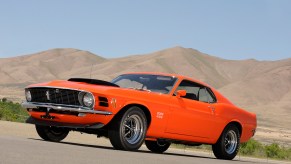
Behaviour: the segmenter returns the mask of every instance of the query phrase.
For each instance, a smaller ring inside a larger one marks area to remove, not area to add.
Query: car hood
[[[106,92],[109,90],[111,90],[120,89],[120,88],[115,86],[99,85],[93,84],[89,84],[85,82],[66,81],[64,80],[54,80],[56,81],[44,82],[46,83],[41,83],[30,85],[26,88],[37,87],[44,87],[61,88],[68,89],[81,90],[91,92],[105,93]]]

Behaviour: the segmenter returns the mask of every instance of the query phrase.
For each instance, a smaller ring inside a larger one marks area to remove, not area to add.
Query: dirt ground
[[[254,138],[255,139],[263,143],[268,144],[273,143],[277,143],[285,147],[291,147],[291,130],[281,129],[277,129],[262,127],[258,127],[255,135]]]

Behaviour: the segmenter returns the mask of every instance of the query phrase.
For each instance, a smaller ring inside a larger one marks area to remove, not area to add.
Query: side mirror
[[[177,98],[179,98],[185,96],[186,96],[186,90],[179,90],[175,93],[177,93]]]

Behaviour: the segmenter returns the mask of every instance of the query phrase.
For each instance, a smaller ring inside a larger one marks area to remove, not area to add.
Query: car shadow
[[[55,143],[69,145],[85,147],[92,148],[103,149],[115,151],[122,151],[127,152],[123,150],[117,150],[110,146],[106,146],[94,145],[78,143],[62,141],[63,142],[56,142]],[[184,154],[178,153],[166,152],[158,155],[173,156],[185,157],[198,158],[204,159],[219,160],[213,157],[209,157],[196,155]],[[157,155],[157,153],[153,153],[147,150],[138,150],[133,152],[141,153]],[[234,159],[232,162],[240,162],[253,163],[257,163],[259,162],[249,161],[243,161]],[[45,142],[50,142],[52,141],[46,141],[41,139],[33,138],[28,138],[29,140],[33,140]],[[129,152],[131,151],[126,151]],[[52,142],[53,143],[55,142]]]
[[[46,141],[42,139],[32,138],[27,138],[30,140],[35,140],[37,141],[48,142],[62,144],[70,145],[79,146],[91,148],[97,148],[111,150],[116,150],[112,147],[108,146],[109,147],[105,146],[95,145],[85,144],[70,142],[62,141],[60,142]]]

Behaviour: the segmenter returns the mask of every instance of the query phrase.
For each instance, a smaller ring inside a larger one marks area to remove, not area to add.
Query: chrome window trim
[[[30,109],[36,109],[40,107],[43,107],[52,109],[60,111],[66,111],[82,113],[100,114],[107,115],[112,115],[112,112],[106,111],[94,110],[90,110],[90,108],[77,106],[71,105],[58,104],[46,103],[27,102],[24,102],[21,104],[23,108]]]
[[[213,100],[213,102],[208,102],[212,104],[214,103],[217,103],[217,99],[216,96],[210,87],[205,87],[207,91],[209,94],[209,96],[211,96]]]

